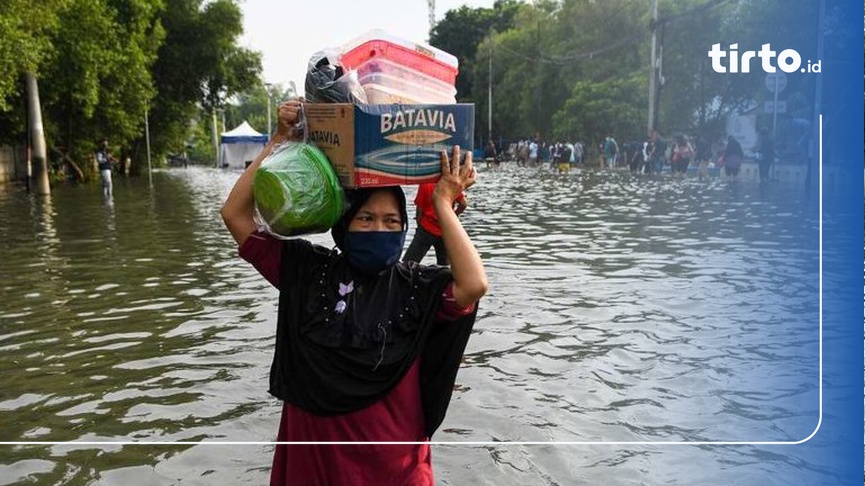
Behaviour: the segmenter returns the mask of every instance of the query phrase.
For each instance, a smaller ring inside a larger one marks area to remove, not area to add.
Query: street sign
[[[767,74],[765,78],[765,85],[767,89],[771,92],[775,92],[776,88],[779,93],[785,90],[787,82],[787,78],[785,73],[781,72]]]

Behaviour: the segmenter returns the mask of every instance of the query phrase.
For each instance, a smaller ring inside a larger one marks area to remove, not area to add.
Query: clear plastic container
[[[405,84],[398,79],[384,74],[375,73],[365,76],[361,84],[366,94],[368,104],[391,104],[395,103],[406,104],[456,104],[454,93],[443,92],[420,85]]]
[[[361,85],[369,83],[379,83],[380,78],[385,77],[392,86],[398,89],[405,90],[418,89],[433,90],[451,97],[456,97],[456,89],[453,85],[435,78],[384,59],[370,59],[356,68],[358,79]]]
[[[392,70],[379,71],[375,70],[362,70],[365,74],[357,79],[366,94],[368,103],[377,104],[389,103],[389,101],[380,101],[384,98],[395,97],[401,100],[392,102],[407,103],[412,99],[411,103],[424,104],[449,104],[456,103],[456,89],[448,84],[422,74],[403,69],[394,75]]]
[[[379,60],[385,59],[404,67],[432,77],[454,86],[458,70],[458,59],[452,55],[427,44],[417,43],[396,37],[378,29],[368,32],[344,45],[341,49],[340,62],[345,69],[355,69],[372,59]]]

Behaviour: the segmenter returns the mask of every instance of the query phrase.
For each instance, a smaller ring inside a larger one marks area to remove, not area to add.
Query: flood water
[[[804,440],[816,429],[819,417],[818,204],[798,186],[737,181],[635,177],[623,172],[577,171],[561,176],[508,165],[495,171],[482,168],[462,220],[485,262],[491,288],[481,304],[448,415],[434,439],[433,460],[439,485],[695,484],[797,484],[795,470],[820,471],[821,465],[782,446],[687,444],[691,442],[787,442]],[[217,212],[239,173],[191,168],[154,172],[153,178],[115,179],[114,202],[103,201],[98,185],[55,188],[50,198],[35,197],[14,186],[0,189],[0,442],[44,442],[0,445],[0,484],[209,485],[266,484],[281,405],[266,392],[274,335],[277,293],[238,254]],[[257,442],[261,444],[147,444],[154,441]],[[329,235],[314,235],[310,240],[332,247]],[[141,442],[98,446],[74,442]]]

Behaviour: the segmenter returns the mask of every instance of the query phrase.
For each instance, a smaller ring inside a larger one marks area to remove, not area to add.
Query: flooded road
[[[448,415],[434,440],[451,443],[433,445],[434,466],[439,484],[684,484],[699,476],[702,484],[794,484],[796,478],[777,474],[779,463],[819,472],[821,466],[787,451],[752,445],[695,445],[687,443],[791,442],[806,439],[819,423],[818,203],[798,186],[712,180],[635,177],[623,172],[577,171],[562,176],[507,165],[496,172],[480,168],[479,183],[468,191],[469,208],[461,218],[484,260],[492,288],[481,305]],[[266,484],[281,404],[266,393],[274,334],[277,292],[241,259],[217,212],[239,173],[192,168],[155,172],[152,187],[147,178],[115,180],[114,202],[103,201],[98,186],[57,187],[49,200],[31,196],[12,186],[0,190],[0,442],[142,442],[130,445],[54,444],[0,445],[0,484]],[[258,444],[155,444],[151,442],[262,442]],[[331,247],[330,235],[314,235],[310,240]]]

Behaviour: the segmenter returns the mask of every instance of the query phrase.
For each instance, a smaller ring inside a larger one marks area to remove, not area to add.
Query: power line
[[[651,33],[653,29],[663,25],[671,23],[684,17],[704,12],[730,0],[711,0],[704,4],[697,6],[685,11],[674,14],[667,15],[658,19],[657,22],[650,22],[648,31],[638,32],[621,38],[614,43],[598,48],[565,56],[553,56],[541,54],[531,55],[519,52],[502,44],[495,47],[502,49],[531,62],[541,62],[547,64],[563,66],[589,59],[594,57],[619,48],[631,43],[636,40],[644,38]]]

